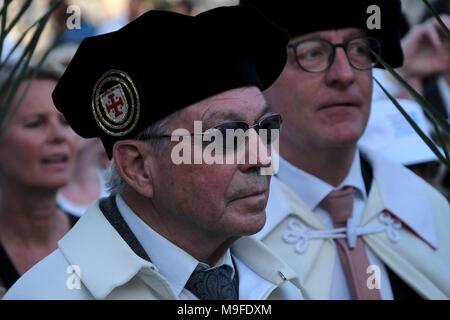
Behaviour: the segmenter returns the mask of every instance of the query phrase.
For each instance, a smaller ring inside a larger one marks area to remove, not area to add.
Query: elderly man
[[[265,93],[266,100],[285,118],[280,144],[280,168],[276,178],[271,180],[271,193],[267,208],[267,223],[257,236],[278,253],[296,272],[312,298],[317,299],[411,299],[416,298],[445,299],[450,297],[450,213],[448,202],[434,189],[409,171],[371,152],[359,149],[357,143],[365,129],[370,110],[372,87],[372,68],[377,64],[371,52],[376,51],[393,67],[401,67],[403,58],[400,42],[400,2],[395,0],[355,0],[342,2],[333,0],[295,1],[244,0],[240,3],[253,4],[275,22],[290,32],[291,37],[288,47],[288,61],[280,77]]]
[[[111,183],[115,196],[101,199],[93,203],[74,228],[59,243],[59,248],[20,279],[5,296],[9,299],[302,299],[302,289],[293,271],[257,240],[244,236],[256,233],[265,224],[265,210],[269,189],[269,177],[259,173],[271,163],[270,152],[263,153],[253,164],[248,161],[222,164],[175,164],[173,151],[180,136],[171,133],[177,129],[188,132],[183,138],[195,136],[195,121],[202,121],[203,128],[233,129],[237,127],[249,129],[248,136],[256,138],[259,148],[271,148],[256,136],[260,128],[279,130],[281,125],[281,116],[272,113],[261,92],[273,83],[281,72],[286,60],[287,33],[271,23],[254,8],[236,6],[211,10],[194,17],[162,11],[149,11],[118,31],[84,40],[53,93],[54,104],[63,112],[69,124],[83,137],[100,137],[109,156],[113,158]]]

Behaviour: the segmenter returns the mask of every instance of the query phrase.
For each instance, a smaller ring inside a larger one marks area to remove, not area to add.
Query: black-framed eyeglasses
[[[302,40],[288,45],[288,48],[292,49],[298,66],[304,71],[312,73],[317,73],[325,71],[333,64],[336,54],[336,48],[343,48],[350,64],[354,68],[358,70],[368,70],[374,67],[378,63],[371,50],[380,55],[381,50],[381,44],[377,39],[369,37],[357,37],[349,40],[343,43],[334,44],[324,39],[312,39]]]
[[[281,115],[277,113],[275,113],[262,117],[258,122],[253,125],[249,125],[245,122],[241,121],[236,121],[224,122],[209,129],[202,133],[193,133],[185,135],[171,135],[149,136],[144,136],[139,139],[144,140],[158,138],[169,138],[183,136],[196,136],[194,135],[208,136],[207,140],[211,142],[215,142],[215,137],[222,137],[222,143],[223,149],[238,149],[245,140],[243,135],[251,129],[255,130],[261,138],[263,142],[269,145],[276,141],[279,137],[279,133],[282,126],[282,119]]]

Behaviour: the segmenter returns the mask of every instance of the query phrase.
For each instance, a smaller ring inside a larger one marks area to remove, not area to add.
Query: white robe
[[[387,231],[377,233],[362,235],[365,242],[386,265],[421,296],[428,299],[450,299],[450,211],[448,201],[437,191],[409,170],[367,150],[362,150],[363,154],[373,167],[373,181],[361,221],[361,226],[379,226],[383,224],[379,216],[385,209],[392,213],[392,218],[401,222],[403,226],[398,230],[393,223],[388,225]],[[272,249],[287,263],[294,269],[312,299],[329,299],[336,256],[337,252],[334,239],[308,239],[308,230],[325,230],[324,226],[298,196],[278,179],[274,177],[271,183],[271,191],[267,208],[267,221],[265,226],[256,236]],[[300,229],[295,223],[299,222],[303,225]],[[399,237],[398,242],[393,241],[394,237]],[[286,240],[289,235],[290,242]]]
[[[72,229],[58,242],[59,248],[28,271],[11,287],[3,299],[169,299],[174,300],[178,298],[166,280],[152,263],[138,256],[129,246],[105,217],[98,206],[100,200],[96,200]],[[252,270],[260,276],[273,284],[259,299],[303,299],[302,288],[294,272],[258,240],[248,237],[243,237],[236,241],[231,249],[231,253]]]

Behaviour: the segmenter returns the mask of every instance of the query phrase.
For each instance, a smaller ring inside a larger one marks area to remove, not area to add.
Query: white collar
[[[367,148],[360,147],[362,153],[371,163],[373,170],[373,176],[376,181],[384,207],[411,229],[417,235],[429,245],[437,250],[438,242],[433,214],[431,204],[425,188],[425,183],[410,170],[374,152]]]
[[[388,210],[396,217],[412,230],[417,235],[429,245],[434,248],[438,248],[438,243],[431,204],[424,186],[424,182],[408,169],[385,158],[368,149],[360,147],[360,150],[366,159],[371,163],[373,170],[373,176],[380,193],[384,208]],[[270,197],[266,208],[267,216],[266,223],[263,229],[254,236],[259,239],[263,239],[267,234],[293,212],[292,211],[280,185],[280,180],[287,184],[283,179],[272,178],[270,188]],[[300,196],[301,201],[311,210],[311,204],[307,204],[308,199]],[[308,186],[307,180],[299,180],[297,184],[304,186]],[[295,191],[292,186],[287,185],[291,190]],[[282,166],[280,160],[280,172]]]
[[[277,177],[296,193],[303,201],[310,210],[314,210],[320,203],[331,191],[340,189],[345,186],[352,186],[356,188],[356,196],[359,197],[365,201],[367,198],[365,184],[362,176],[359,152],[356,152],[352,165],[348,174],[342,183],[336,188],[335,188],[326,182],[296,167],[288,162],[280,156],[280,165]]]
[[[176,294],[179,295],[185,286],[192,273],[200,262],[196,259],[180,248],[159,234],[137,216],[125,202],[120,195],[116,195],[116,203],[119,211],[127,224],[150,258],[152,262],[158,269],[161,275],[165,277]],[[230,266],[233,270],[232,277],[234,276],[234,268],[229,248],[226,253],[217,263],[214,267],[218,267],[225,264]]]
[[[81,280],[91,294],[97,299],[103,299],[117,287],[129,281],[135,276],[139,274],[145,277],[151,277],[155,279],[154,284],[164,291],[163,295],[167,298],[175,299],[174,292],[165,285],[166,281],[161,278],[154,277],[158,272],[157,268],[150,262],[138,256],[130,247],[109,222],[103,214],[99,207],[100,199],[96,199],[75,225],[62,239],[58,241],[58,246],[70,265],[77,265],[82,272],[81,276]]]
[[[349,172],[347,176],[339,186],[335,188],[322,180],[292,165],[280,156],[279,169],[276,178],[271,179],[269,199],[266,208],[266,222],[262,230],[254,235],[257,239],[262,239],[274,228],[293,212],[285,198],[279,181],[281,181],[289,187],[302,201],[311,212],[317,207],[320,203],[332,190],[341,188],[346,185],[355,187],[357,191],[355,196],[360,198],[365,202],[367,198],[365,184],[362,176],[359,152],[356,152],[354,159]],[[320,222],[317,226],[323,228]]]
[[[102,199],[98,199],[90,206],[77,223],[58,243],[59,248],[69,264],[79,266],[81,273],[81,282],[96,299],[103,299],[116,288],[124,285],[136,276],[140,277],[144,282],[155,290],[165,299],[175,299],[179,298],[165,277],[161,276],[160,272],[154,264],[138,256],[130,247],[106,218],[100,209],[99,204]],[[296,274],[285,262],[281,260],[259,241],[250,237],[242,237],[233,244],[231,250],[233,255],[242,263],[259,276],[279,287],[286,280],[291,282],[305,294],[304,288],[300,284]]]

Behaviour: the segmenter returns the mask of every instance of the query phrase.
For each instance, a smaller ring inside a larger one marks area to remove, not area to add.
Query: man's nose
[[[327,71],[326,78],[326,83],[330,86],[347,87],[353,83],[355,79],[355,69],[351,65],[347,55],[343,48],[336,48],[336,52],[334,61],[330,67]]]
[[[272,162],[272,153],[270,145],[266,140],[267,134],[262,137],[259,135],[255,129],[250,129],[248,132],[248,139],[246,145],[245,159],[244,163],[240,165],[241,170],[244,171],[250,170],[252,168],[257,168],[258,170],[262,168],[267,168],[271,166]]]

